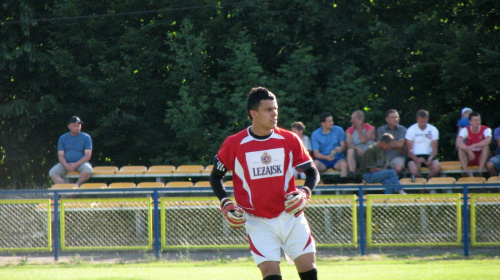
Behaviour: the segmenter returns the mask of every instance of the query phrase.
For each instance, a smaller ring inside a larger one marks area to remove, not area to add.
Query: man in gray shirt
[[[387,124],[382,126],[378,128],[376,132],[377,136],[377,141],[380,141],[380,138],[383,134],[388,133],[392,135],[395,139],[391,143],[391,149],[385,150],[385,154],[388,159],[389,166],[393,169],[399,174],[403,171],[405,164],[406,151],[405,150],[405,141],[406,127],[399,125],[399,114],[395,109],[391,109],[386,112],[386,119]]]

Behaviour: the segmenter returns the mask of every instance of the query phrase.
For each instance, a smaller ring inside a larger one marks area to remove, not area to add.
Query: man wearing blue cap
[[[52,167],[49,173],[49,175],[54,183],[65,183],[64,177],[67,172],[79,172],[80,174],[77,184],[79,186],[90,178],[90,175],[92,171],[92,167],[89,162],[92,152],[92,142],[91,137],[86,133],[80,131],[83,123],[79,117],[73,116],[68,121],[68,126],[69,132],[61,135],[58,141],[58,155],[59,163]]]

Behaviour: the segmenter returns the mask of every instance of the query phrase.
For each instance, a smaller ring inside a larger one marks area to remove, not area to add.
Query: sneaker
[[[400,190],[399,193],[399,194],[403,195],[407,195],[407,194],[404,190]]]

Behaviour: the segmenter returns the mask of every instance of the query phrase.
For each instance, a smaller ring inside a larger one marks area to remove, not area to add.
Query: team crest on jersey
[[[252,180],[273,177],[283,176],[285,173],[285,152],[283,148],[278,148],[274,149],[268,149],[264,151],[246,152],[246,161],[249,175]]]
[[[266,165],[270,163],[272,160],[271,156],[266,152],[264,152],[261,157],[261,162],[262,164],[266,164]]]

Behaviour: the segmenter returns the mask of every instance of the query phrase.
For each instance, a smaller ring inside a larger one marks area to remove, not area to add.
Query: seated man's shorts
[[[427,160],[429,156],[430,155],[416,155],[417,159],[419,157],[421,157],[425,159],[426,162]],[[414,160],[409,157],[407,157],[406,162],[406,167],[407,167],[409,162],[414,161]],[[423,163],[419,166],[422,167],[428,167]],[[435,158],[432,160],[436,160]]]
[[[344,157],[342,154],[341,156],[337,156],[333,159],[335,160],[330,161],[323,159],[315,159],[321,162],[327,169],[330,168],[334,169],[335,164],[340,160],[344,158]]]
[[[488,159],[488,161],[493,163],[494,167],[497,172],[500,172],[500,154],[498,154]]]
[[[49,172],[49,176],[56,176],[63,177],[67,174],[68,170],[60,163],[59,163],[52,167]],[[88,162],[86,162],[82,164],[75,170],[81,174],[82,173],[91,173],[92,171],[92,167],[90,163]]]
[[[473,151],[473,152],[475,156],[476,157],[472,160],[469,160],[468,165],[469,166],[475,166],[479,165],[479,159],[481,155],[481,151]]]
[[[393,158],[393,159],[389,161],[389,166],[393,169],[396,164],[399,164],[404,167],[405,165],[405,158],[403,157],[397,157]]]
[[[295,259],[303,254],[315,252],[315,242],[311,235],[311,231],[306,218],[303,213],[297,217],[284,211],[279,216],[271,219],[258,217],[247,213],[245,214],[246,220],[245,226],[247,231],[251,251],[256,265],[266,261],[281,261],[281,248],[290,258]]]

